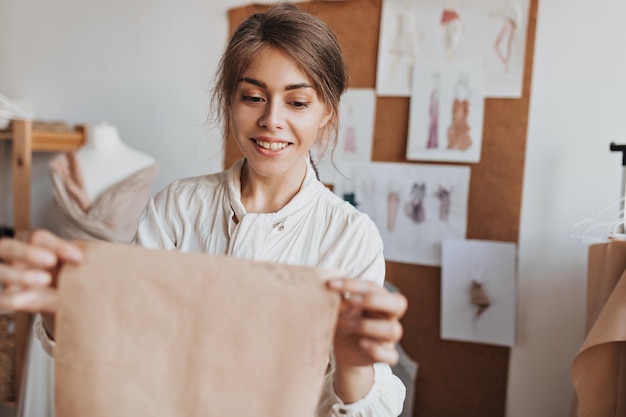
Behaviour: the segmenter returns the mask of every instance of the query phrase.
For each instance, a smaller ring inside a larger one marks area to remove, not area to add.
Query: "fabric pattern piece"
[[[81,265],[66,265],[60,275],[55,384],[56,412],[62,417],[155,416],[188,416],[273,417],[312,416],[317,404],[331,348],[340,300],[339,295],[325,288],[324,279],[333,276],[332,272],[319,269],[263,263],[229,257],[158,250],[100,242],[85,242],[82,246],[86,255]]]

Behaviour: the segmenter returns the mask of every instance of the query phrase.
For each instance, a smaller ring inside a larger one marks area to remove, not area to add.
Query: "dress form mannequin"
[[[110,124],[104,122],[94,126],[91,130],[86,143],[76,154],[77,160],[82,172],[85,189],[90,200],[95,200],[103,191],[134,173],[155,163],[154,159],[150,156],[134,149],[125,144],[120,137],[117,128]]]
[[[53,193],[57,210],[60,234],[69,239],[98,240],[117,242],[130,242],[136,230],[136,221],[152,193],[151,187],[158,170],[157,163],[152,157],[130,147],[123,142],[114,126],[106,123],[101,123],[93,127],[86,144],[79,150],[60,155],[52,160],[50,164]]]

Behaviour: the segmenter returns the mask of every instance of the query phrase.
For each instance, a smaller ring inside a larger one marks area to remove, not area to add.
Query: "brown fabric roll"
[[[575,415],[579,417],[611,417],[626,416],[626,241],[614,241],[607,243],[589,246],[588,265],[586,338],[573,362],[572,374],[578,405]]]

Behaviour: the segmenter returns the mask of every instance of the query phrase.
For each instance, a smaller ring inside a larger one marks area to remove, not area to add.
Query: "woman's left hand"
[[[337,369],[368,366],[378,362],[384,362],[394,366],[398,360],[396,345],[400,340],[403,332],[400,320],[407,308],[407,300],[401,293],[393,293],[371,281],[356,279],[335,279],[328,282],[328,287],[342,295],[342,300],[334,342],[334,354]]]

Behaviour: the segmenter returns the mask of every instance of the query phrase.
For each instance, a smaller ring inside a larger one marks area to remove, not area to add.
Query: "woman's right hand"
[[[45,322],[50,322],[57,309],[56,277],[60,266],[63,262],[79,263],[83,257],[82,251],[75,245],[45,230],[37,230],[19,235],[15,239],[7,238],[0,238],[0,284],[2,288],[0,292],[0,311],[40,312],[49,314]]]

